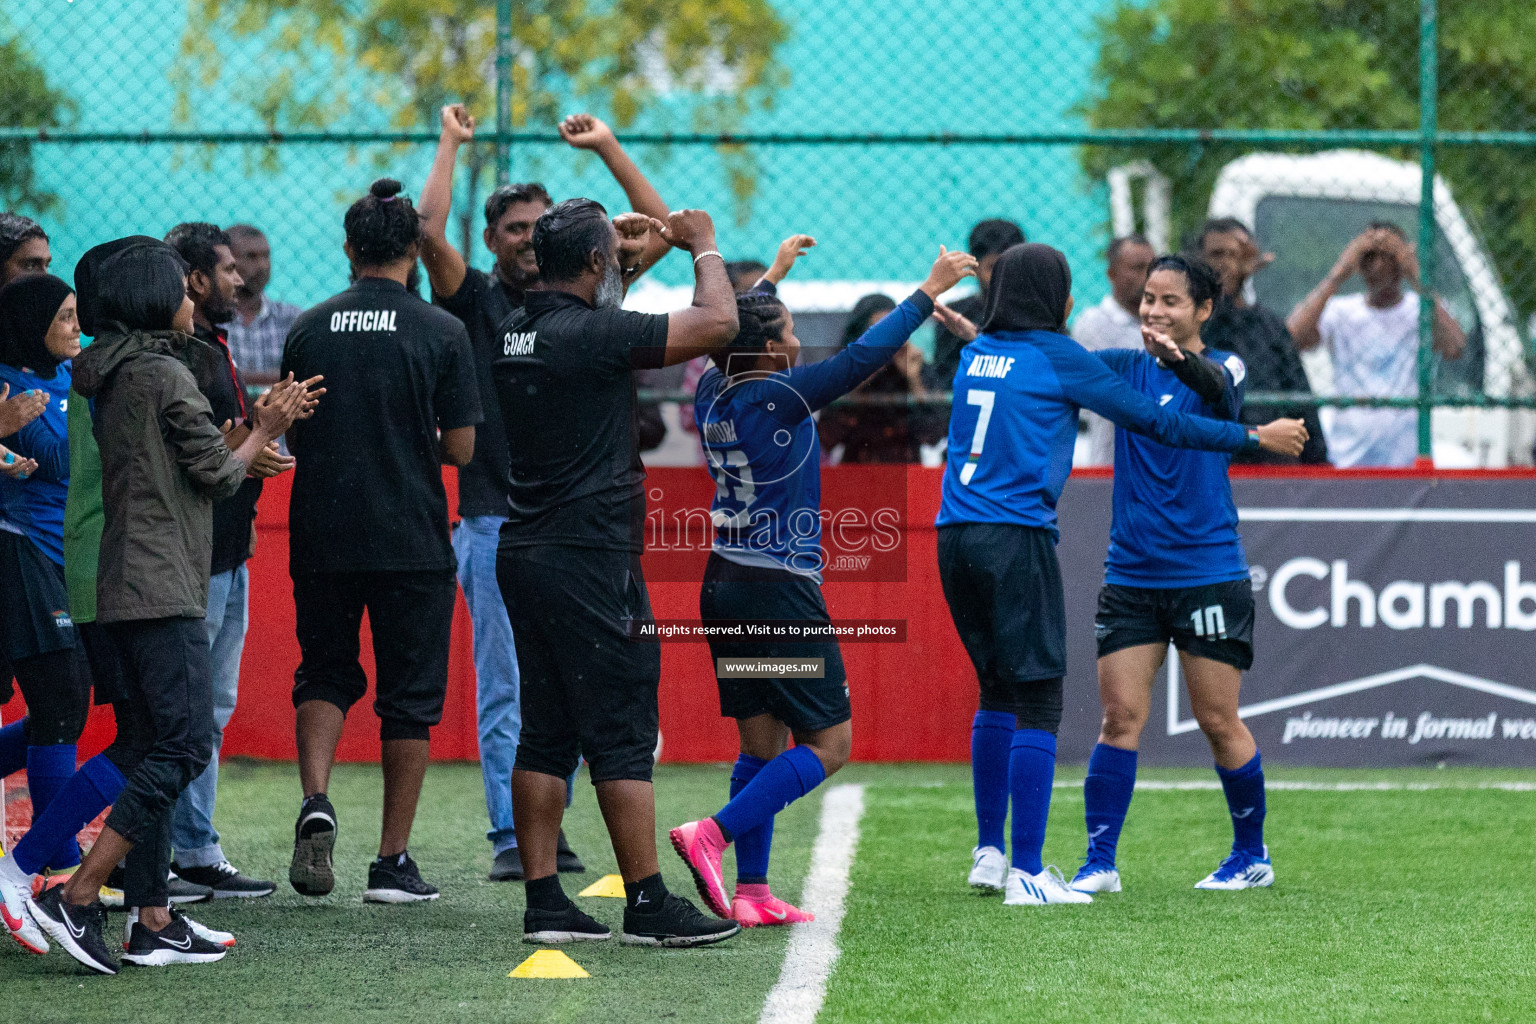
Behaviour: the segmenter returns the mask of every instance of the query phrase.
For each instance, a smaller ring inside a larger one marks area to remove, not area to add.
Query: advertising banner
[[[1244,677],[1240,708],[1268,763],[1320,766],[1536,765],[1536,495],[1531,478],[1365,477],[1234,478],[1233,483],[1256,603],[1254,666]],[[1112,479],[1073,478],[1061,501],[1062,540],[1059,550],[1067,592],[1071,678],[1063,738],[1092,735],[1099,717],[1094,677],[1093,618],[1107,540]],[[1155,683],[1152,714],[1141,741],[1144,764],[1207,765],[1212,761],[1173,657]]]

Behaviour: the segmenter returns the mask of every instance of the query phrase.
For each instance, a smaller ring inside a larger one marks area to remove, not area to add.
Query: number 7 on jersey
[[[995,391],[970,389],[967,393],[967,404],[979,406],[980,410],[968,457],[961,470],[960,479],[962,485],[969,485],[975,473],[983,448],[995,400]]]

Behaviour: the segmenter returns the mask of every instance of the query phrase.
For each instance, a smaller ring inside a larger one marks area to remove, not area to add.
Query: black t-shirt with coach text
[[[664,358],[668,317],[616,309],[595,309],[576,295],[555,290],[534,290],[498,329],[501,347],[492,369],[509,447],[510,512],[499,543],[506,548],[553,544],[640,552],[645,511],[644,470],[636,441],[633,370],[660,367]]]
[[[524,291],[507,286],[496,274],[469,268],[459,289],[452,297],[433,293],[434,303],[458,317],[464,323],[472,346],[484,420],[477,428],[474,457],[458,474],[458,514],[462,517],[492,516],[505,517],[508,513],[508,446],[498,408],[491,367],[500,350],[499,326],[524,300]]]
[[[303,379],[324,374],[326,392],[312,418],[295,424],[288,445],[297,461],[290,507],[290,572],[413,571],[455,569],[438,445],[438,431],[477,425],[482,419],[473,355],[464,325],[454,315],[432,306],[393,280],[369,277],[300,315],[287,336],[280,372]]]

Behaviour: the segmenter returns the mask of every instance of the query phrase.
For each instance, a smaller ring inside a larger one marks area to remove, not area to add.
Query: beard
[[[620,306],[624,297],[622,276],[617,263],[610,263],[594,294],[594,306],[598,309],[614,309]]]

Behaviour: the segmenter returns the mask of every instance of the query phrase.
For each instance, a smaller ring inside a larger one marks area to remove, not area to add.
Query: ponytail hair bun
[[[390,178],[379,178],[372,183],[369,190],[372,196],[382,201],[391,200],[403,191],[403,185],[397,180]]]

